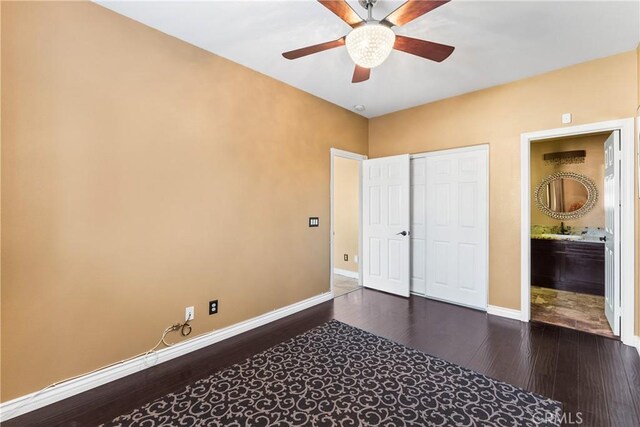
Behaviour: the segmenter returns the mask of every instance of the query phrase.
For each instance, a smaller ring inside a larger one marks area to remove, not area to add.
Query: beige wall
[[[552,218],[536,208],[535,190],[540,182],[549,175],[556,172],[572,172],[581,174],[587,177],[596,185],[598,192],[597,202],[591,211],[582,217],[574,220],[564,220],[565,225],[575,227],[604,227],[604,203],[603,199],[604,171],[604,143],[609,134],[598,134],[586,136],[566,138],[554,140],[537,141],[531,144],[531,225],[560,225],[560,221]],[[583,163],[554,165],[549,165],[544,162],[543,155],[549,153],[575,150],[586,150],[586,156]]]
[[[635,248],[637,257],[636,268],[636,308],[635,312],[636,320],[636,334],[640,334],[640,202],[638,198],[636,198],[636,217],[635,221],[636,233],[636,248]],[[635,167],[636,173],[640,173],[640,165],[637,151],[640,147],[640,45],[639,43],[636,52],[637,62],[636,60],[637,68],[636,76],[637,80],[637,111],[636,130],[635,134],[638,138],[636,146]],[[636,178],[636,194],[640,194],[639,184]]]
[[[351,271],[358,272],[358,267],[354,258],[358,253],[359,221],[359,161],[338,157],[334,157],[334,233],[334,267]],[[344,261],[344,254],[348,254],[348,261]]]
[[[4,2],[2,20],[2,261],[2,401],[6,401],[68,377],[79,374],[150,349],[167,326],[183,319],[185,306],[196,306],[193,336],[253,317],[329,290],[329,202],[330,146],[361,153],[367,153],[367,122],[364,118],[90,3],[64,3]],[[220,299],[220,314],[207,316],[207,301]],[[308,228],[308,216],[320,216],[320,228]]]
[[[413,153],[488,143],[490,147],[490,275],[489,304],[517,309],[520,305],[520,133],[561,127],[561,113],[573,113],[573,125],[634,116],[637,104],[637,57],[636,50],[610,57],[581,64],[512,83],[440,101],[372,119],[369,123],[369,156],[376,157],[405,153]]]

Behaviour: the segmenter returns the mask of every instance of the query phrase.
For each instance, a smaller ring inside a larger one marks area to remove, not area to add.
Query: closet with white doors
[[[488,271],[488,145],[482,145],[402,157],[398,156],[368,160],[364,162],[363,191],[364,286],[405,296],[407,287],[414,294],[483,310],[487,309]],[[380,273],[391,265],[398,278],[407,278],[392,283],[390,277],[386,278],[386,285],[381,287]],[[407,256],[390,256],[395,248],[401,248],[403,244],[408,246]],[[409,180],[388,181],[392,176],[409,176]],[[406,216],[396,214],[406,209],[411,213]],[[386,218],[396,218],[388,224]],[[408,194],[408,199],[401,194]]]

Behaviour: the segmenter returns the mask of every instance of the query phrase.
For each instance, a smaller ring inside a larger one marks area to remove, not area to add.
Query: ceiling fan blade
[[[361,67],[357,65],[356,64],[352,80],[352,83],[357,83],[365,81],[369,79],[371,70],[368,68]]]
[[[396,41],[395,39],[394,49],[425,58],[437,62],[441,62],[450,56],[455,48],[451,46],[423,40],[408,37],[399,35],[396,35]]]
[[[286,52],[282,54],[284,58],[291,60],[295,59],[330,49],[337,47],[343,46],[345,43],[345,37],[332,41],[322,43]]]
[[[344,21],[349,25],[354,28],[358,26],[364,22],[362,18],[357,14],[345,0],[318,0],[320,3]]]
[[[384,24],[391,26],[401,26],[431,11],[432,10],[449,2],[451,0],[440,0],[436,1],[428,0],[409,0],[400,6],[381,21]]]

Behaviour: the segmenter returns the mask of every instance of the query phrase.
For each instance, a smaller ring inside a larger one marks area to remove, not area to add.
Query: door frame
[[[367,156],[331,147],[330,152],[330,218],[330,272],[330,291],[333,295],[334,287],[334,255],[335,251],[334,226],[334,209],[335,205],[334,196],[334,172],[335,164],[334,159],[337,157],[358,161],[359,165],[358,184],[359,188],[358,215],[359,219],[358,242],[358,283],[361,288],[363,285],[363,277],[362,262],[363,250],[362,246],[363,226],[362,222],[363,218],[362,203],[363,198],[362,191],[362,161],[367,160]]]
[[[621,206],[620,248],[621,328],[620,340],[625,344],[635,346],[635,334],[634,328],[635,316],[635,251],[634,206],[635,199],[634,150],[635,141],[634,128],[635,118],[622,119],[551,129],[521,134],[521,272],[521,321],[526,322],[530,321],[530,237],[531,215],[530,166],[530,148],[532,142],[553,138],[573,136],[619,130],[620,134],[622,163],[620,168],[621,182],[620,196]]]
[[[486,235],[485,254],[486,252],[486,275],[485,279],[486,287],[486,291],[485,306],[483,311],[487,311],[489,307],[489,291],[490,283],[489,279],[490,273],[490,224],[489,226],[490,217],[490,144],[481,144],[462,147],[423,152],[409,155],[411,159],[436,157],[442,155],[455,154],[467,152],[481,151],[485,153],[487,157],[486,179],[487,187],[486,219],[485,223]],[[439,300],[438,298],[430,297],[425,294],[411,293],[429,299]],[[478,307],[469,307],[475,310],[479,310]],[[449,300],[443,302],[451,303]],[[468,307],[462,304],[457,305]]]

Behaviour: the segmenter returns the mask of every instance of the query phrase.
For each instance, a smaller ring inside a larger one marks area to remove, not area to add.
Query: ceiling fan
[[[364,20],[357,14],[345,0],[317,0],[324,6],[353,28],[347,35],[338,39],[286,52],[282,54],[286,59],[295,59],[341,46],[346,46],[348,53],[356,64],[353,76],[352,83],[364,82],[370,78],[370,70],[384,62],[393,48],[408,53],[437,62],[441,62],[450,56],[455,48],[451,46],[395,34],[391,28],[395,26],[401,26],[449,2],[450,0],[433,1],[429,0],[408,0],[403,4],[380,21],[375,20],[372,15],[373,8],[378,0],[359,0],[359,4],[367,10],[368,19]]]

